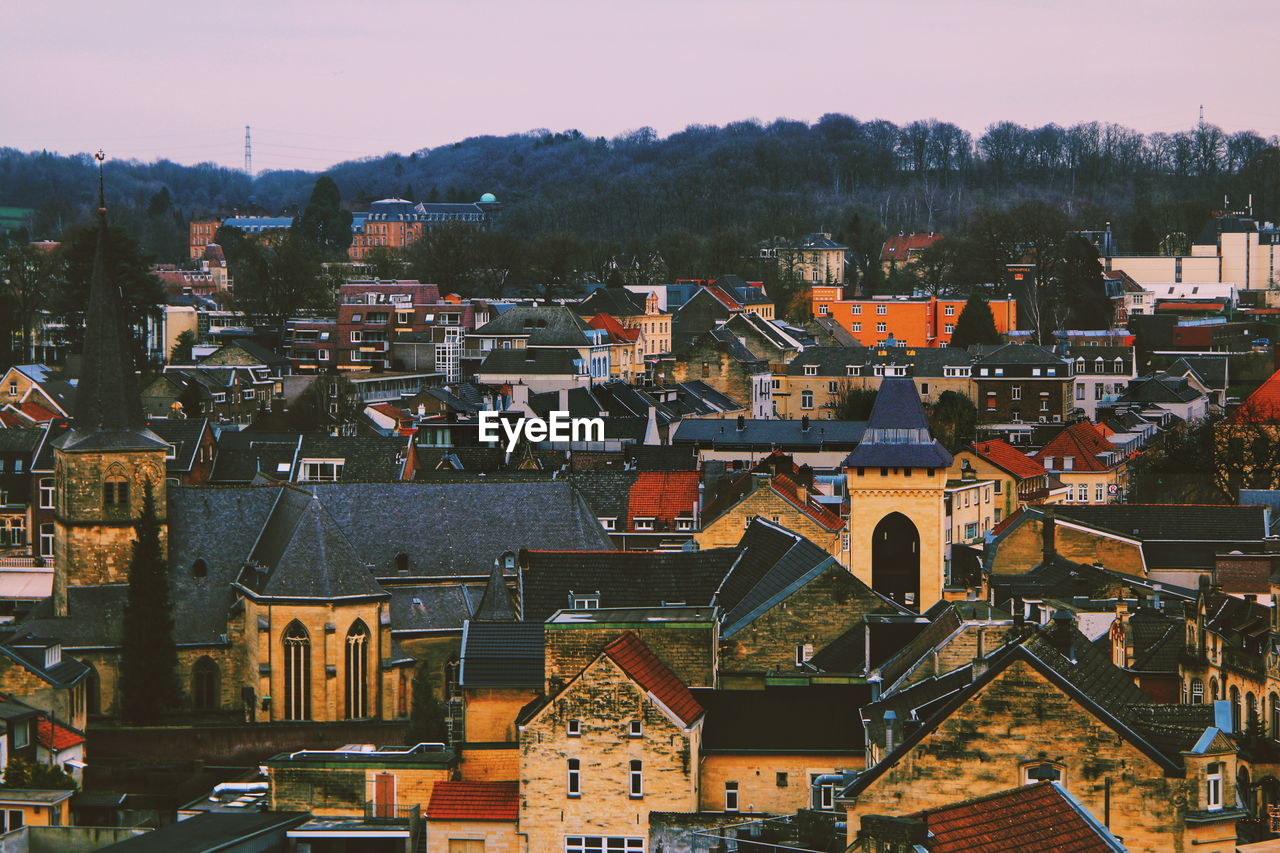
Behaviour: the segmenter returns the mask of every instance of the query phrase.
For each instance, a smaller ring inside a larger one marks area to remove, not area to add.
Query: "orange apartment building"
[[[967,300],[962,297],[945,298],[884,296],[865,299],[843,299],[843,287],[814,285],[812,289],[812,310],[815,317],[830,317],[866,346],[884,346],[892,339],[899,346],[920,347],[949,347],[955,326]],[[1017,307],[1014,299],[1002,299],[989,302],[998,332],[1002,334],[1017,329]]]

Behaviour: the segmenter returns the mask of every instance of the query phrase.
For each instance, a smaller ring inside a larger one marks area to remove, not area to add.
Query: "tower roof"
[[[845,460],[845,467],[904,467],[947,468],[952,460],[951,454],[931,435],[927,418],[914,383],[910,378],[884,378],[879,389],[861,442]]]
[[[97,235],[86,318],[81,377],[76,388],[73,427],[61,445],[62,449],[75,451],[149,449],[167,446],[146,427],[130,347],[129,333],[125,323],[120,285],[108,281],[105,265],[105,247],[107,239],[107,224],[100,155]]]
[[[494,562],[487,585],[480,602],[472,619],[480,621],[515,621],[517,617],[506,582],[501,559]]]

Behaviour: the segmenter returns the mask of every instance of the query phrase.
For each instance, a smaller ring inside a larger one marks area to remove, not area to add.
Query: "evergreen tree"
[[[1000,344],[1001,339],[995,325],[994,317],[986,300],[975,293],[970,295],[956,323],[950,345],[954,347],[965,348],[975,344]]]
[[[430,672],[426,661],[418,665],[412,684],[412,702],[409,728],[406,736],[409,743],[448,743],[448,733],[444,709],[432,689]]]
[[[344,256],[353,239],[352,228],[352,214],[342,209],[340,192],[334,180],[326,174],[317,179],[306,207],[294,226],[298,234],[321,250],[326,257],[336,259]]]
[[[927,406],[927,414],[931,435],[953,453],[973,442],[976,433],[977,413],[975,405],[968,396],[960,392],[948,390],[943,392],[934,404]]]
[[[9,760],[4,771],[3,786],[10,788],[52,790],[76,790],[78,786],[74,779],[59,767],[45,764],[27,758],[15,757]]]
[[[169,363],[176,365],[188,365],[193,363],[193,348],[198,342],[198,335],[193,330],[184,330],[179,334],[169,355]]]
[[[176,708],[182,698],[177,673],[177,654],[173,636],[173,618],[169,592],[168,569],[160,538],[160,525],[150,482],[145,485],[143,509],[136,525],[136,538],[129,570],[127,601],[123,618],[123,633],[120,687],[122,719],[129,725],[148,725],[157,723],[166,711]]]

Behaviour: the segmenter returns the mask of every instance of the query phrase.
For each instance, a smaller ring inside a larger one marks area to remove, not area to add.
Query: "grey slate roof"
[[[1229,374],[1228,363],[1228,358],[1211,356],[1186,356],[1178,359],[1167,368],[1166,372],[1173,375],[1185,375],[1189,372],[1194,374],[1208,387],[1216,389],[1223,389],[1227,388]]]
[[[391,597],[390,605],[393,636],[420,632],[460,631],[472,614],[483,593],[483,584],[472,583],[436,582],[427,584],[401,585],[386,584],[384,587]]]
[[[524,688],[542,689],[545,665],[544,627],[541,621],[512,622],[485,622],[471,621],[464,628],[461,656],[460,685],[465,688]]]
[[[976,363],[983,366],[1014,364],[1047,364],[1056,365],[1065,364],[1067,360],[1055,354],[1048,348],[1033,344],[1008,343],[986,351],[978,358]]]
[[[594,291],[576,306],[579,315],[593,316],[599,313],[606,313],[618,318],[645,314],[644,298],[623,288],[614,288],[604,287]]]
[[[966,350],[954,347],[920,348],[888,347],[855,347],[821,346],[807,348],[787,364],[788,375],[805,375],[804,367],[816,364],[819,377],[846,377],[848,366],[861,366],[861,376],[870,376],[874,365],[907,366],[909,375],[924,377],[944,377],[944,368],[969,366],[974,361]]]
[[[946,468],[951,464],[952,456],[930,433],[927,419],[914,383],[909,378],[889,377],[883,380],[875,400],[862,441],[845,460],[845,467],[889,467]]]
[[[201,439],[208,424],[207,418],[150,418],[148,424],[153,432],[166,442],[174,446],[174,458],[167,460],[167,469],[170,473],[189,472],[194,466]]]
[[[7,452],[22,452],[29,453],[33,452],[38,448],[45,433],[45,427],[0,428],[0,451]]]
[[[1126,390],[1118,398],[1120,402],[1159,403],[1187,403],[1201,397],[1203,393],[1189,386],[1188,379],[1181,377],[1174,377],[1168,374],[1157,374],[1152,376],[1139,377],[1130,381]]]
[[[767,687],[762,690],[732,690],[697,688],[690,691],[706,711],[702,740],[703,751],[800,753],[811,752],[860,752],[864,747],[864,730],[854,710],[869,700],[870,688],[865,685],[824,685],[804,687]],[[784,720],[798,721],[803,720],[803,724],[779,725]]]
[[[725,612],[721,636],[727,638],[752,622],[759,613],[827,568],[837,564],[829,554],[808,540],[777,525],[755,519],[739,544],[745,553],[726,581],[727,590],[719,592],[713,601]],[[740,592],[746,580],[754,580],[744,592]],[[752,578],[734,577],[745,573]]]
[[[589,345],[585,333],[590,327],[572,310],[564,306],[516,305],[476,330],[473,334],[478,337],[499,336],[528,337],[530,345],[539,346],[579,347]]]
[[[500,560],[495,560],[494,565],[480,601],[474,612],[474,619],[478,621],[515,621],[517,617],[516,609],[512,601],[505,574]]]
[[[1266,535],[1265,508],[1257,506],[1229,506],[1154,504],[1122,504],[1076,505],[1065,504],[1053,507],[1057,516],[1069,520],[1073,520],[1143,540],[1207,540],[1224,541],[1261,539]]]
[[[477,371],[478,375],[496,374],[506,376],[533,375],[576,375],[585,372],[585,368],[580,368],[577,363],[580,359],[575,351],[560,349],[524,348],[526,349],[495,349],[488,354]]]
[[[299,461],[310,458],[337,459],[344,460],[341,482],[393,482],[401,479],[409,440],[400,436],[345,436],[337,437],[314,434],[305,434],[298,455]]]
[[[345,535],[314,495],[292,487],[283,487],[258,540],[249,556],[249,562],[266,569],[266,578],[250,587],[259,597],[338,598],[369,596],[385,597],[386,593],[378,584]]]
[[[686,419],[679,422],[671,443],[696,443],[705,447],[751,445],[769,447],[776,445],[781,448],[814,449],[825,447],[832,449],[853,448],[862,439],[867,423],[860,421],[814,420],[806,431],[801,420],[771,420],[743,419],[743,429],[738,429],[735,419]]]

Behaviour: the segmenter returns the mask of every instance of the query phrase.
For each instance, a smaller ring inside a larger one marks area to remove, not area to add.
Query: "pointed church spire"
[[[477,621],[517,621],[517,617],[506,582],[504,571],[505,555],[495,561],[485,590],[473,617]]]
[[[73,429],[63,447],[69,449],[80,447],[147,448],[163,443],[146,428],[131,352],[130,337],[125,321],[121,288],[108,280],[105,259],[107,228],[103,167],[104,153],[100,151],[95,155],[99,166],[98,209],[97,235],[87,310],[80,378],[76,388]]]

